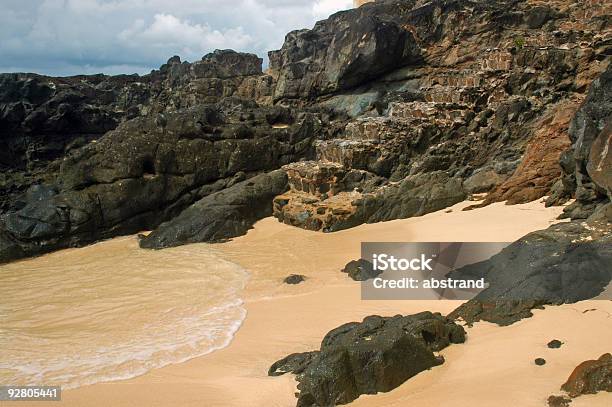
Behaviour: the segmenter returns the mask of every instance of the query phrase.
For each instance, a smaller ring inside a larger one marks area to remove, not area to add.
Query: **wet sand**
[[[246,236],[213,247],[225,258],[248,269],[252,276],[243,294],[247,311],[246,320],[229,347],[180,364],[153,370],[146,374],[130,380],[98,384],[64,392],[62,402],[47,404],[55,406],[113,406],[118,407],[179,406],[295,406],[295,382],[290,375],[272,378],[267,376],[267,370],[272,363],[290,353],[316,349],[325,333],[343,323],[360,320],[370,314],[390,315],[413,313],[425,310],[447,313],[459,304],[452,301],[362,301],[358,284],[339,271],[346,262],[359,257],[359,242],[364,241],[513,241],[531,231],[545,228],[552,223],[562,208],[544,208],[540,202],[508,207],[498,203],[475,211],[461,212],[469,203],[457,204],[450,213],[443,211],[417,218],[368,225],[332,234],[309,232],[282,225],[272,218],[261,221]],[[612,336],[612,301],[589,301],[535,312],[534,317],[503,329],[483,322],[468,330],[468,341],[461,345],[453,345],[442,352],[446,359],[446,364],[418,375],[389,393],[362,397],[350,405],[358,406],[442,406],[451,403],[455,406],[544,406],[546,397],[556,392],[574,367],[583,360],[595,358],[610,350],[607,343]],[[577,398],[571,406],[609,406],[612,395],[601,394]],[[282,278],[293,273],[307,275],[308,281],[296,286],[282,284]],[[548,349],[545,344],[552,339],[559,339],[566,344],[559,349]],[[540,368],[532,362],[537,357],[544,357],[548,363]],[[31,403],[38,407],[47,403]],[[193,251],[201,245],[191,245]],[[13,403],[22,407],[28,403]]]

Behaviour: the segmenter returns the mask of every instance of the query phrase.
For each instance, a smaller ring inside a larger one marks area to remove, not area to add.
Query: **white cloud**
[[[253,52],[264,58],[267,51],[281,46],[286,33],[291,30],[312,27],[315,21],[326,17],[331,13],[351,7],[351,0],[100,0],[2,0],[4,9],[0,16],[0,71],[34,71],[50,74],[75,74],[81,67],[83,72],[102,72],[115,73],[123,67],[143,73],[157,67],[169,57],[176,54],[187,60],[195,60],[217,48],[230,48],[240,51]]]
[[[317,19],[325,18],[330,15],[340,10],[351,8],[353,1],[351,0],[317,0],[313,6],[313,13]]]

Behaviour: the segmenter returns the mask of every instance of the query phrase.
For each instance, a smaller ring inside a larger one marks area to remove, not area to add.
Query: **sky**
[[[287,32],[295,29],[310,28],[318,21],[337,11],[350,8],[353,0],[1,0],[0,25],[0,72],[33,72],[55,76],[101,73],[111,74],[126,73],[147,73],[165,63],[170,56],[178,55],[184,60],[193,61],[218,48],[255,53],[266,60],[267,51],[280,48]]]

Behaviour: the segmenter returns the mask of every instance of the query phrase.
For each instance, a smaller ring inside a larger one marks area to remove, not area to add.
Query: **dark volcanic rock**
[[[446,208],[464,200],[468,196],[463,188],[461,179],[450,177],[444,172],[438,171],[408,176],[398,185],[389,185],[376,194],[364,195],[362,199],[353,203],[355,210],[351,215],[337,220],[328,226],[327,231],[336,231],[352,227],[364,223],[372,223],[418,216]]]
[[[257,176],[205,197],[185,210],[179,215],[170,221],[162,224],[148,236],[140,241],[141,248],[160,249],[189,243],[206,242],[217,242],[245,234],[256,221],[272,214],[272,199],[286,190],[287,186],[287,176],[281,169],[273,172]]]
[[[556,349],[560,348],[563,344],[564,343],[556,339],[555,339],[553,340],[552,340],[547,344],[548,348],[555,349]]]
[[[322,121],[315,114],[297,114],[292,110],[279,107],[260,107],[253,102],[227,99],[221,104],[195,107],[177,112],[141,117],[122,123],[119,127],[98,140],[74,151],[62,160],[56,177],[43,195],[27,193],[15,200],[13,210],[0,217],[0,230],[4,231],[0,263],[61,248],[86,244],[100,239],[152,229],[177,215],[194,202],[263,171],[273,170],[287,163],[312,154],[311,141],[322,129]],[[279,117],[288,123],[281,128],[274,126]],[[277,194],[283,191],[274,189]]]
[[[356,281],[365,281],[376,277],[382,273],[380,270],[374,270],[372,263],[362,259],[354,260],[346,264],[342,272],[348,273],[349,277]]]
[[[442,315],[425,312],[416,315],[387,318],[372,316],[365,318],[362,323],[348,323],[329,332],[323,340],[319,351],[291,355],[275,363],[270,369],[269,375],[278,375],[290,372],[297,374],[299,394],[297,405],[301,407],[312,406],[331,406],[348,403],[363,394],[374,394],[391,390],[418,373],[443,363],[443,359],[434,355],[433,351],[438,351],[453,343],[461,343],[465,341],[465,332],[462,327],[447,321]]]
[[[534,361],[534,363],[538,366],[542,366],[546,364],[546,360],[542,358],[536,358]]]
[[[293,274],[283,279],[284,283],[292,285],[300,284],[306,280],[306,277],[302,275],[299,275]]]
[[[578,202],[567,210],[570,217],[583,219],[592,214],[611,220],[612,211],[601,209],[610,200],[610,127],[605,127],[610,113],[610,69],[588,88],[609,64],[607,9],[597,2],[587,16],[576,3],[534,6],[531,2],[508,0],[490,2],[463,0],[380,0],[358,9],[340,12],[310,29],[289,33],[281,50],[270,53],[270,71],[262,73],[262,60],[255,55],[218,50],[190,64],[175,56],[149,75],[89,76],[54,78],[28,74],[0,74],[0,262],[158,227],[201,199],[268,171],[296,164],[298,176],[289,175],[290,190],[274,200],[274,215],[285,223],[327,233],[361,224],[422,215],[464,200],[468,193],[495,191],[491,196],[519,203],[552,193],[549,203],[563,203],[575,195]],[[564,133],[570,113],[586,96],[590,94],[569,127],[572,149],[561,154],[562,177],[551,187],[559,171],[556,159],[567,141]],[[39,199],[26,193],[32,185],[43,185],[53,192]]]
[[[114,76],[98,75],[55,78],[33,74],[0,74],[0,169],[4,173],[0,180],[0,213],[10,209],[11,200],[26,190],[32,184],[49,181],[58,169],[53,160],[60,159],[74,150],[98,139],[124,121],[140,116],[148,116],[148,121],[162,123],[156,113],[167,113],[204,104],[213,104],[233,95],[246,96],[258,101],[272,90],[265,90],[263,81],[259,84],[257,79],[263,76],[261,69],[262,60],[253,54],[238,53],[230,50],[218,50],[193,63],[181,62],[179,57],[173,57],[159,69],[143,76],[133,75],[122,75]]]
[[[561,386],[562,390],[567,391],[571,397],[577,397],[583,394],[593,394],[601,391],[612,392],[612,354],[606,353],[596,360],[591,360],[583,362],[575,368],[566,382]]]
[[[324,21],[318,22],[312,30],[298,30],[288,34],[281,50],[269,52],[271,72],[277,78],[274,99],[307,99],[345,89],[349,89],[404,65],[421,62],[420,49],[412,32],[388,17],[379,9],[376,14],[360,9],[337,13]]]
[[[475,297],[451,313],[448,317],[460,317],[470,323],[480,320],[484,320],[504,325],[508,325],[531,315],[530,309],[547,304],[571,303],[595,297],[600,294],[612,279],[612,225],[606,220],[589,223],[572,222],[554,225],[545,230],[531,233],[504,249],[498,254],[483,262],[469,265],[451,273],[453,278],[466,279],[483,277],[491,285]]]
[[[612,149],[607,148],[612,140],[612,65],[609,65],[606,71],[591,84],[587,98],[573,119],[570,125],[569,134],[573,144],[571,150],[561,159],[569,162],[565,164],[562,160],[562,167],[565,173],[562,179],[563,183],[563,188],[551,197],[550,203],[554,203],[562,196],[572,195],[575,191],[576,202],[571,205],[564,210],[566,216],[575,219],[584,219],[593,213],[597,206],[610,202],[611,197]]]
[[[565,396],[558,396],[552,395],[547,398],[547,403],[549,407],[569,407],[571,400],[569,397]]]

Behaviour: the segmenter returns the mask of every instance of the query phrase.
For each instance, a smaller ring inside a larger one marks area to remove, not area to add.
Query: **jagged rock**
[[[536,128],[535,133],[526,148],[525,154],[519,166],[511,177],[500,185],[487,196],[484,202],[476,207],[487,205],[494,202],[507,201],[507,204],[517,204],[529,202],[538,199],[547,195],[554,182],[561,174],[561,168],[559,164],[560,155],[570,146],[569,138],[567,132],[570,120],[577,108],[577,102],[567,102],[555,106],[552,112],[547,114],[535,124]]]
[[[570,397],[577,397],[584,394],[593,394],[601,391],[612,392],[612,354],[606,353],[596,360],[590,360],[583,362],[575,368],[565,383],[560,388],[567,392]]]
[[[347,273],[349,277],[356,281],[365,281],[376,277],[382,273],[380,270],[374,270],[372,263],[362,259],[354,260],[346,264],[342,271],[343,273]]]
[[[476,172],[464,181],[463,185],[466,192],[470,194],[477,194],[487,192],[505,181],[508,178],[502,174],[499,174],[491,169],[484,169],[484,170]]]
[[[318,22],[312,30],[301,30],[290,32],[286,37],[282,49],[269,53],[270,68],[276,78],[275,99],[306,99],[354,87],[404,65],[420,62],[420,49],[412,32],[378,12],[374,15],[369,11],[351,10],[345,12],[337,13],[326,20]]]
[[[572,120],[570,125],[569,134],[573,144],[571,149],[566,155],[568,160],[573,157],[573,165],[563,165],[565,191],[556,195],[571,195],[575,192],[571,190],[575,184],[575,191],[576,202],[565,209],[565,216],[574,219],[584,219],[591,215],[599,205],[610,202],[609,189],[610,185],[611,162],[610,153],[606,147],[610,142],[610,125],[612,118],[612,66],[608,65],[607,69],[590,86],[587,98]]]
[[[373,394],[390,391],[418,373],[443,363],[443,359],[434,355],[433,351],[438,351],[454,343],[461,343],[465,341],[465,332],[462,327],[447,321],[442,315],[424,312],[419,314],[386,318],[375,316],[366,317],[360,324],[356,322],[345,324],[329,332],[323,340],[319,351],[291,355],[277,362],[270,368],[269,375],[278,375],[291,372],[297,375],[299,395],[297,405],[301,407],[312,406],[331,406],[348,403],[363,394]]]
[[[271,200],[287,188],[287,180],[286,173],[280,169],[266,174],[262,174],[210,195],[202,199],[186,209],[170,221],[162,224],[144,239],[140,240],[140,247],[150,249],[159,249],[191,243],[204,242],[217,242],[245,234],[255,222],[272,214]]]
[[[612,224],[602,220],[589,223],[572,222],[554,225],[545,230],[531,233],[505,248],[498,254],[483,262],[465,266],[449,274],[454,278],[467,279],[484,277],[489,286],[473,299],[463,304],[448,316],[454,318],[461,318],[469,323],[482,320],[508,325],[532,315],[530,310],[548,304],[571,303],[592,298],[602,293],[612,278]]]
[[[32,184],[49,181],[59,168],[52,161],[60,159],[74,150],[98,139],[105,133],[114,129],[122,122],[136,117],[149,115],[148,121],[159,121],[156,113],[166,113],[207,103],[212,104],[230,96],[245,93],[246,82],[263,75],[261,68],[262,60],[255,55],[218,50],[193,63],[181,62],[179,57],[173,57],[158,70],[148,75],[122,75],[114,76],[98,75],[55,78],[33,74],[0,74],[0,168],[8,174],[9,180],[0,183],[0,212],[8,211],[12,199],[22,193]],[[251,91],[254,100],[259,100],[267,92],[262,85]]]
[[[509,186],[504,193],[511,202],[528,200],[545,193],[554,174],[548,165],[558,138],[545,138],[556,122],[547,123],[548,115],[583,97],[590,82],[606,69],[609,59],[607,8],[592,2],[587,16],[579,6],[560,1],[542,6],[511,0],[476,2],[465,0],[381,0],[362,8],[339,13],[309,29],[290,33],[281,50],[270,54],[271,69],[263,74],[258,56],[220,50],[190,64],[175,57],[148,75],[90,76],[55,78],[26,74],[0,75],[0,262],[157,227],[200,199],[264,172],[301,160],[339,167],[331,182],[302,177],[309,191],[294,189],[274,200],[274,214],[283,222],[308,229],[330,232],[364,223],[416,216],[452,205],[472,193]],[[577,203],[567,210],[572,217],[607,216],[601,209],[609,200],[606,120],[610,86],[605,75],[595,85],[569,130],[575,149],[562,155],[563,176],[552,187],[550,204],[567,201],[576,191]],[[24,196],[31,185],[47,185],[58,193],[39,201]]]
[[[284,283],[292,285],[300,284],[306,280],[306,277],[302,275],[299,275],[293,274],[283,279]]]
[[[259,172],[273,170],[287,163],[312,154],[311,140],[322,130],[322,122],[313,114],[303,114],[298,118],[294,111],[278,107],[259,107],[254,102],[234,101],[228,99],[220,104],[193,108],[163,115],[163,126],[147,117],[140,117],[123,123],[116,129],[98,140],[74,151],[63,159],[56,178],[49,187],[59,192],[44,200],[34,199],[24,204],[21,199],[16,201],[15,210],[4,215],[0,221],[0,229],[5,231],[6,248],[0,255],[0,262],[13,260],[17,254],[34,255],[61,248],[86,244],[96,240],[139,231],[155,229],[160,223],[172,218],[197,200],[237,183],[236,177],[251,177]],[[281,128],[275,125],[280,118],[288,124]]]

